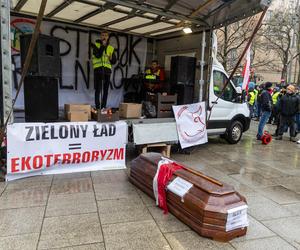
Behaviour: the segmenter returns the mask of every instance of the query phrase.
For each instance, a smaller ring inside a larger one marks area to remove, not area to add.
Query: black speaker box
[[[176,84],[193,85],[195,84],[195,75],[196,63],[196,59],[195,57],[177,56],[175,57],[171,57],[171,66],[170,77],[170,81],[172,85]]]
[[[24,91],[25,113],[25,122],[44,122],[57,121],[59,114],[58,86],[58,79],[54,78],[47,77],[27,76],[24,81]]]
[[[189,104],[193,103],[194,93],[194,86],[186,85],[174,85],[175,91],[177,94],[177,101],[178,105]]]
[[[59,38],[43,35],[39,35],[33,54],[30,66],[27,75],[43,76],[48,77],[61,77],[60,57]],[[27,34],[20,37],[21,61],[23,67],[25,60],[29,47],[32,35],[33,34]]]

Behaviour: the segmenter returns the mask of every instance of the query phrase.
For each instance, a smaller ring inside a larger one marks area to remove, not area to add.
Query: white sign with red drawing
[[[206,121],[205,102],[200,102],[202,103],[197,103],[177,106],[173,106],[173,109],[176,121],[178,135],[180,143],[182,148],[185,148],[206,143],[208,140],[207,136]]]
[[[16,123],[8,126],[7,133],[7,170],[6,181],[37,175],[39,175],[80,172],[86,171],[105,170],[121,169],[125,168],[125,149],[127,141],[127,124],[122,121],[112,123],[82,122],[54,123]]]

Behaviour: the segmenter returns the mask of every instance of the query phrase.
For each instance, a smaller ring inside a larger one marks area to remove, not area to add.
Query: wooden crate
[[[158,93],[156,98],[157,116],[159,118],[173,117],[174,116],[173,113],[172,106],[177,104],[177,94],[173,95],[163,95],[159,93]]]
[[[151,149],[162,154],[162,155],[166,157],[170,157],[171,147],[172,146],[164,143],[158,143],[156,144],[150,144],[142,145],[140,150],[142,154],[143,153],[151,152]]]

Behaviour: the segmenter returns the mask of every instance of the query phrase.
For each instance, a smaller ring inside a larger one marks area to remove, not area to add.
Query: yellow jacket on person
[[[159,68],[156,72],[152,73],[151,69],[147,69],[145,72],[146,76],[145,75],[145,79],[150,80],[157,80],[158,77],[159,79],[160,74],[160,70]]]
[[[249,92],[249,96],[250,98],[248,103],[251,105],[254,105],[255,101],[255,98],[256,96],[254,92]]]
[[[109,44],[103,52],[102,56],[99,58],[97,58],[93,53],[92,58],[93,68],[95,69],[100,67],[104,67],[110,69],[112,68],[112,63],[111,65],[110,59],[112,56],[114,52],[114,48],[110,45]],[[96,42],[95,45],[99,50],[101,46],[103,46],[100,42]]]
[[[277,92],[272,94],[272,99],[273,105],[276,105],[278,101],[278,99],[280,92]]]
[[[253,91],[255,95],[255,100],[257,100],[258,92],[259,94],[258,90],[254,89]]]

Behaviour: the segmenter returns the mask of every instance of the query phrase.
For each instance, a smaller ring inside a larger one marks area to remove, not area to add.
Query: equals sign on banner
[[[69,150],[74,150],[81,149],[81,143],[77,143],[73,144],[69,144]]]

